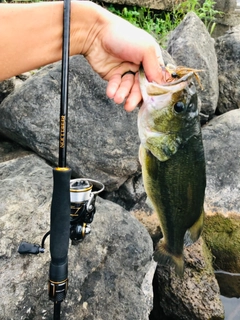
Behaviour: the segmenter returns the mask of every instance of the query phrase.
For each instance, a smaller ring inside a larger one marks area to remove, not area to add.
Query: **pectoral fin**
[[[181,141],[182,140],[174,135],[167,134],[169,135],[163,135],[163,134],[156,137],[149,137],[146,142],[146,146],[156,158],[160,161],[165,161],[169,159],[170,157],[176,153],[180,145]]]

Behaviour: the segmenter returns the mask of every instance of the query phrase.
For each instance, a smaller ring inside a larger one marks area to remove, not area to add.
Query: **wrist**
[[[108,11],[104,9],[98,5],[90,1],[72,1],[71,8],[71,17],[70,40],[70,55],[74,55],[79,54],[85,55],[99,32],[103,26],[106,22],[108,14]]]

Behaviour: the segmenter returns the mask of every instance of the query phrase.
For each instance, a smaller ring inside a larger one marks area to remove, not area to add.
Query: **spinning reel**
[[[72,245],[75,245],[82,241],[91,231],[90,225],[93,221],[96,210],[95,203],[97,195],[104,190],[104,185],[98,181],[90,179],[79,178],[77,179],[70,180],[70,200],[71,204],[70,221],[70,228],[69,237],[72,241]],[[21,254],[25,254],[29,253],[33,254],[44,253],[45,251],[45,241],[50,232],[49,230],[44,236],[42,240],[41,245],[32,244],[24,241],[20,244],[18,251]]]
[[[98,194],[104,190],[104,185],[97,181],[89,179],[75,179],[70,181],[70,199],[71,203],[70,224],[70,239],[72,240],[72,244],[74,245],[83,240],[87,234],[91,232],[90,224],[92,223],[94,216],[96,208],[95,207],[95,201]],[[96,190],[94,192],[94,186]]]

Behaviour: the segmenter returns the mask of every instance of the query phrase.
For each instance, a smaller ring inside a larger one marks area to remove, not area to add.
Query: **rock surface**
[[[67,145],[68,153],[68,164],[76,177],[86,177],[100,181],[105,184],[107,190],[111,191],[118,188],[130,176],[140,172],[140,166],[138,160],[138,150],[139,144],[137,128],[137,111],[130,113],[126,113],[122,106],[118,106],[112,101],[106,97],[106,83],[91,68],[82,56],[76,56],[71,59],[69,78],[69,98],[68,141]],[[22,84],[22,86],[3,101],[0,108],[1,112],[0,132],[21,144],[30,148],[42,157],[56,165],[58,156],[58,147],[59,125],[61,66],[60,62],[42,69]]]
[[[98,197],[96,206],[97,210],[92,226],[92,232],[81,244],[69,247],[69,288],[66,299],[62,304],[62,315],[61,319],[72,320],[86,319],[147,320],[152,307],[152,286],[151,281],[155,268],[155,264],[152,260],[152,241],[146,230],[139,222],[120,206]],[[2,186],[0,190],[0,279],[1,286],[0,293],[0,319],[8,320],[13,319],[37,320],[44,319],[51,319],[53,312],[53,303],[48,300],[47,288],[49,264],[50,263],[48,240],[46,244],[46,253],[38,255],[21,255],[17,253],[19,243],[23,240],[40,244],[43,236],[49,229],[49,221],[52,185],[52,169],[46,162],[30,152],[21,151],[17,158],[18,152],[12,154],[7,161],[3,151],[11,149],[9,143],[5,141],[1,149],[0,177]]]
[[[203,127],[202,132],[205,152],[207,184],[205,195],[205,210],[207,214],[220,213],[226,215],[226,216],[232,213],[240,214],[239,206],[240,196],[239,194],[240,180],[239,153],[240,149],[238,142],[240,138],[240,110],[233,110],[213,119],[209,124]]]
[[[175,2],[171,0],[158,0],[160,1],[154,0],[104,0],[105,3],[113,3],[123,5],[130,5],[134,6],[145,7],[160,10],[171,10],[178,4],[185,1],[186,0],[179,0]],[[236,1],[234,0],[215,0],[214,7],[215,10],[226,12],[232,12],[236,7]],[[201,5],[202,4],[206,1],[204,0],[200,0],[198,1]]]
[[[166,316],[171,319],[178,320],[207,320],[219,320],[224,319],[224,312],[222,304],[220,300],[218,285],[213,273],[211,258],[210,254],[206,252],[206,247],[201,238],[193,245],[185,249],[185,266],[186,264],[184,278],[182,279],[175,275],[174,271],[158,266],[155,276],[155,282],[158,288],[155,297],[154,304],[158,303]],[[159,315],[154,316],[154,312],[151,317],[151,320],[155,320],[159,319]],[[167,307],[171,304],[171,308]]]
[[[234,109],[239,109],[240,105],[240,92],[239,88],[240,82],[238,71],[240,66],[240,25],[238,25],[221,37],[216,40],[216,44],[215,46],[218,59],[219,86],[219,92],[218,113],[221,114]]]
[[[0,104],[4,99],[4,98],[8,95],[13,91],[15,87],[14,82],[14,78],[10,78],[12,79],[5,80],[0,82]]]
[[[214,3],[214,9],[225,13],[232,12],[236,9],[237,2],[235,1],[237,0],[215,0]],[[204,0],[200,0],[199,3],[202,4],[206,1]]]
[[[218,71],[217,58],[214,46],[214,41],[209,34],[205,26],[195,13],[189,12],[178,27],[173,31],[168,42],[168,46],[167,50],[175,61],[177,65],[181,65],[197,69],[203,70],[199,75],[203,89],[202,91],[198,85],[198,95],[201,101],[201,111],[208,115],[214,114],[217,106],[219,92],[218,83]]]
[[[0,103],[11,93],[15,90],[22,85],[23,81],[27,80],[31,75],[30,71],[22,74],[0,82]]]
[[[145,7],[160,10],[168,10],[173,8],[173,1],[171,0],[104,0],[105,3],[111,3],[121,5],[125,5],[134,6]],[[178,0],[178,3],[185,1],[183,0]]]
[[[165,320],[206,320],[219,320],[224,319],[224,309],[220,297],[220,291],[217,283],[212,265],[212,256],[204,241],[201,237],[197,242],[190,246],[184,248],[185,269],[184,276],[182,279],[177,276],[172,268],[170,268],[158,265],[153,281],[154,295],[154,306],[149,319],[154,320],[164,319]],[[162,236],[159,225],[159,222],[156,213],[137,210],[133,210],[132,212],[146,228],[152,237],[154,244],[156,244]],[[211,236],[203,238],[210,242]]]

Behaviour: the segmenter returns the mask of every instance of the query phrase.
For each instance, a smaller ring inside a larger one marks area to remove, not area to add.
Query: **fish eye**
[[[174,73],[171,73],[172,78],[179,78],[178,74],[176,72],[172,72]]]
[[[174,108],[175,112],[180,113],[183,111],[184,111],[185,107],[184,103],[180,101],[178,102],[174,105]]]
[[[194,108],[196,106],[192,103],[190,103],[188,107],[190,110]]]

